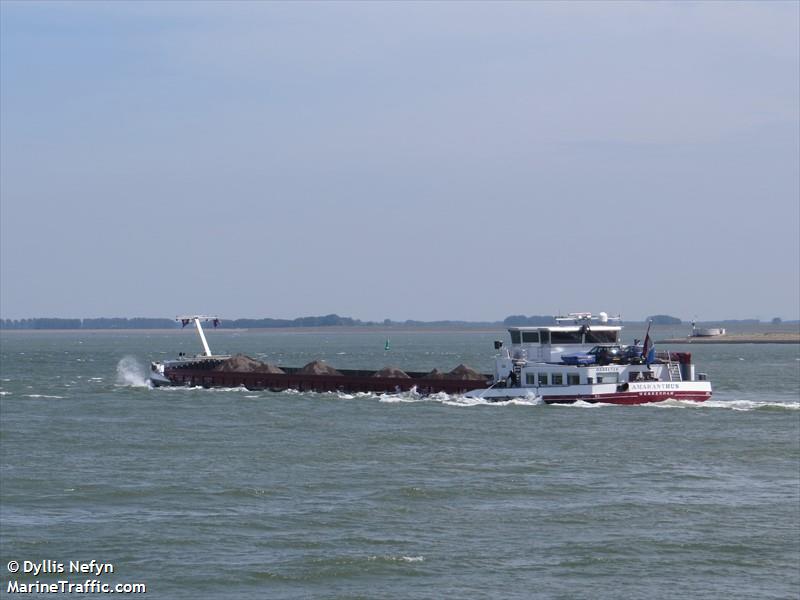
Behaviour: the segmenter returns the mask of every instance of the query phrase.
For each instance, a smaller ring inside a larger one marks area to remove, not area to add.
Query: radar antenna
[[[601,312],[596,316],[589,312],[577,312],[575,313],[570,313],[566,316],[561,316],[555,317],[556,322],[573,322],[576,324],[581,324],[586,326],[590,325],[592,321],[598,321],[604,324],[610,321],[621,321],[620,315],[614,316],[609,316],[606,312]]]

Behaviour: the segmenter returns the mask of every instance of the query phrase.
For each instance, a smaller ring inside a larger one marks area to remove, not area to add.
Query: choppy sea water
[[[87,575],[9,575],[7,562],[91,560],[113,563],[115,571],[97,578],[112,583],[146,582],[147,597],[168,598],[797,598],[800,593],[800,348],[795,345],[720,345],[687,347],[714,384],[714,399],[701,405],[675,401],[631,407],[595,405],[547,406],[523,399],[493,406],[456,396],[374,395],[250,392],[246,390],[150,389],[145,382],[148,361],[197,351],[197,340],[187,332],[5,332],[0,335],[0,584],[4,596],[9,582],[84,581]],[[503,332],[392,333],[389,353],[384,352],[385,332],[329,333],[211,332],[208,337],[217,352],[243,352],[274,363],[297,366],[319,357],[340,368],[396,366],[409,370],[450,369],[462,362],[489,372],[493,339],[503,339]]]

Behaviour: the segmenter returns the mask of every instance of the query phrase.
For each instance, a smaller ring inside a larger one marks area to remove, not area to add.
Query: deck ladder
[[[668,369],[670,381],[682,381],[681,371],[679,363],[675,363],[671,361],[671,356],[668,362]]]

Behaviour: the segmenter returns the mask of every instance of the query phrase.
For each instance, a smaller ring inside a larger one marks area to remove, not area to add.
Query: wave
[[[704,402],[696,402],[684,400],[670,399],[659,402],[642,405],[657,408],[686,408],[701,409],[718,408],[739,411],[766,410],[800,410],[800,402],[781,402],[764,400],[760,401],[744,400],[708,400]]]
[[[582,400],[578,400],[571,403],[555,404],[551,405],[555,407],[570,408],[595,408],[612,407],[619,406],[612,403],[598,402],[589,402]]]
[[[311,560],[318,567],[337,566],[356,566],[366,563],[377,563],[385,565],[400,563],[420,563],[426,561],[423,555],[369,555],[367,556],[326,556]]]
[[[414,390],[407,392],[388,394],[364,394],[377,398],[379,402],[390,403],[437,402],[448,406],[461,407],[484,406],[538,406],[543,405],[542,399],[533,395],[500,401],[491,401],[481,398],[468,397],[463,395],[453,395],[442,392],[425,395],[419,394]]]
[[[117,376],[117,385],[121,386],[130,387],[150,388],[151,386],[146,368],[134,356],[124,356],[118,363],[116,368]]]
[[[233,387],[209,387],[184,385],[180,386],[176,385],[177,386],[166,386],[154,388],[159,391],[180,392],[196,392],[198,391],[212,393],[223,393],[236,392],[240,393],[245,392],[252,393],[254,390],[250,390],[243,386]],[[255,395],[253,396],[245,396],[248,397],[262,397],[259,395]]]
[[[396,556],[390,555],[378,556],[374,555],[369,557],[365,560],[372,561],[377,561],[390,563],[397,562],[405,562],[412,563],[425,561],[424,556],[419,555],[417,556]]]
[[[449,395],[443,392],[429,395],[418,395],[414,391],[395,394],[373,394],[369,393],[353,394],[336,394],[341,399],[372,398],[385,403],[439,402],[445,405],[459,407],[482,406],[543,406],[553,408],[594,409],[609,408],[631,408],[638,407],[709,409],[722,409],[740,411],[765,410],[800,410],[800,402],[786,402],[763,400],[710,400],[703,402],[673,399],[637,405],[621,405],[604,402],[589,402],[581,400],[571,403],[547,405],[541,398],[533,396],[515,398],[500,402],[457,395]]]
[[[800,410],[800,402],[760,400],[710,400],[703,402],[673,399],[636,405],[622,405],[600,402],[595,403],[579,400],[572,403],[547,405],[541,398],[532,395],[500,401],[493,401],[442,392],[431,394],[420,394],[415,390],[392,393],[368,392],[319,392],[288,389],[278,392],[248,390],[245,386],[218,388],[212,388],[181,386],[167,386],[156,389],[167,391],[202,391],[212,393],[245,393],[245,399],[266,399],[280,395],[299,396],[309,398],[344,400],[371,400],[389,404],[438,403],[443,405],[463,408],[477,406],[487,406],[498,407],[513,406],[588,409],[614,408],[618,409],[642,407],[662,408],[709,409],[722,409],[740,411],[765,410]]]

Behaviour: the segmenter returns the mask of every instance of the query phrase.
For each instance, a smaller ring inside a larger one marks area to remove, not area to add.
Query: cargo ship
[[[281,390],[393,393],[412,391],[422,395],[443,392],[494,402],[500,402],[521,397],[533,398],[549,404],[582,401],[593,403],[638,404],[674,399],[701,402],[711,397],[712,390],[706,374],[697,372],[689,352],[656,352],[648,330],[643,344],[623,345],[620,341],[621,326],[605,313],[571,313],[565,317],[556,317],[556,325],[532,327],[509,327],[511,344],[506,348],[501,340],[495,341],[495,370],[492,374],[479,373],[462,364],[449,372],[404,372],[391,366],[380,370],[337,370],[321,361],[315,361],[302,367],[273,366],[242,355],[214,355],[209,348],[201,323],[205,321],[220,322],[216,317],[200,316],[176,317],[185,325],[194,323],[203,346],[203,354],[192,356],[181,355],[176,359],[151,363],[150,381],[155,386],[245,387],[254,390]]]

